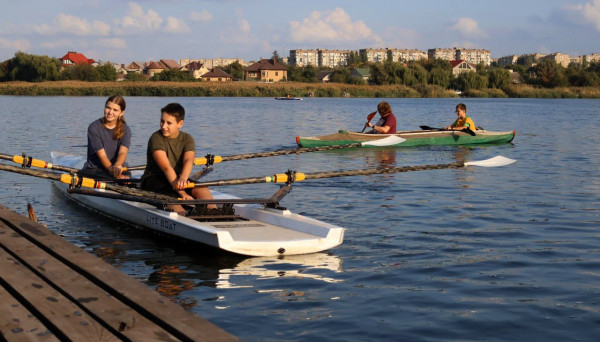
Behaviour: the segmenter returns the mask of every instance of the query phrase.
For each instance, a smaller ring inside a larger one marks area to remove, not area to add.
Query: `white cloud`
[[[574,14],[575,14],[575,18],[573,18],[576,22],[580,21],[580,20],[595,27],[600,32],[600,0],[593,0],[583,5],[573,5],[567,4],[564,6],[565,10]]]
[[[450,29],[456,31],[466,38],[473,39],[482,38],[486,38],[487,34],[479,28],[478,22],[470,18],[463,18],[458,19],[455,23],[450,26]]]
[[[28,40],[11,40],[4,38],[0,37],[0,49],[5,49],[22,51],[26,51],[30,49],[31,45]]]
[[[186,33],[191,31],[187,24],[183,21],[183,20],[172,17],[168,17],[166,21],[166,24],[164,28],[164,31],[168,33]]]
[[[94,45],[97,47],[101,47],[119,49],[124,49],[127,47],[127,43],[123,39],[117,38],[100,38]]]
[[[380,38],[373,34],[371,30],[363,21],[359,20],[353,22],[349,15],[343,9],[338,7],[335,10],[322,12],[318,11],[314,11],[306,18],[302,22],[294,21],[290,21],[290,30],[293,41],[298,42],[348,42],[372,39],[380,42]]]
[[[201,12],[191,11],[190,15],[190,19],[191,21],[200,22],[206,22],[211,21],[213,17],[211,13],[206,10],[202,10]]]
[[[48,35],[63,34],[69,34],[79,36],[107,36],[110,32],[110,26],[104,22],[95,20],[90,23],[88,20],[69,15],[62,13],[60,13],[53,21],[52,25],[44,24],[34,26],[34,31],[40,34]]]
[[[49,49],[58,49],[72,51],[81,51],[89,48],[89,43],[84,39],[74,39],[76,40],[68,39],[62,39],[54,41],[45,41],[39,45],[44,48]],[[60,53],[65,53],[63,52],[61,51]]]
[[[129,2],[129,13],[121,19],[115,20],[116,27],[115,31],[120,34],[149,33],[151,33],[159,30],[164,20],[160,16],[157,12],[151,9],[149,9],[146,13],[141,6],[133,2]]]

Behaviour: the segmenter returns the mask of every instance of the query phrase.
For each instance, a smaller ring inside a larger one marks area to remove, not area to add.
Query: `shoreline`
[[[334,83],[302,83],[296,82],[262,83],[241,81],[224,83],[210,82],[159,82],[155,81],[137,82],[122,81],[118,82],[53,81],[36,83],[16,81],[14,82],[0,82],[0,95],[35,96],[109,96],[115,94],[126,96],[162,96],[205,97],[276,97],[289,95],[293,97],[328,97],[351,98],[514,98],[551,98],[596,99],[600,98],[600,87],[583,87],[541,88],[528,85],[514,85],[503,89],[467,90],[458,95],[452,90],[447,90],[435,85],[418,85],[414,87],[409,87],[402,85],[357,85]]]

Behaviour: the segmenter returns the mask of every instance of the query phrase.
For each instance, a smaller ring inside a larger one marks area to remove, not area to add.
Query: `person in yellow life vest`
[[[456,113],[458,117],[455,122],[450,125],[443,128],[443,129],[448,130],[455,130],[460,131],[466,129],[473,131],[475,131],[476,127],[473,121],[470,117],[466,115],[466,105],[460,102],[456,107]]]

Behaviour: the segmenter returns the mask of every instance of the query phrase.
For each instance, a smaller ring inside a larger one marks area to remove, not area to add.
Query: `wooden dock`
[[[238,341],[236,337],[211,323],[185,310],[180,306],[100,259],[65,240],[43,226],[0,205],[0,341]]]

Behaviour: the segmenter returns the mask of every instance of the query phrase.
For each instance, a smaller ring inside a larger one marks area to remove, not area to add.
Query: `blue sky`
[[[513,0],[495,1],[465,0],[461,1],[431,0],[398,1],[388,0],[302,1],[262,0],[212,0],[203,1],[181,0],[146,0],[128,1],[106,0],[0,0],[0,62],[10,58],[18,51],[61,58],[67,51],[78,51],[93,59],[123,63],[163,59],[200,58],[240,58],[247,61],[270,57],[275,49],[283,57],[288,56],[291,49],[312,49],[411,48],[423,50],[439,47],[487,48],[495,58],[511,54],[560,52],[575,56],[600,52],[600,0]]]

